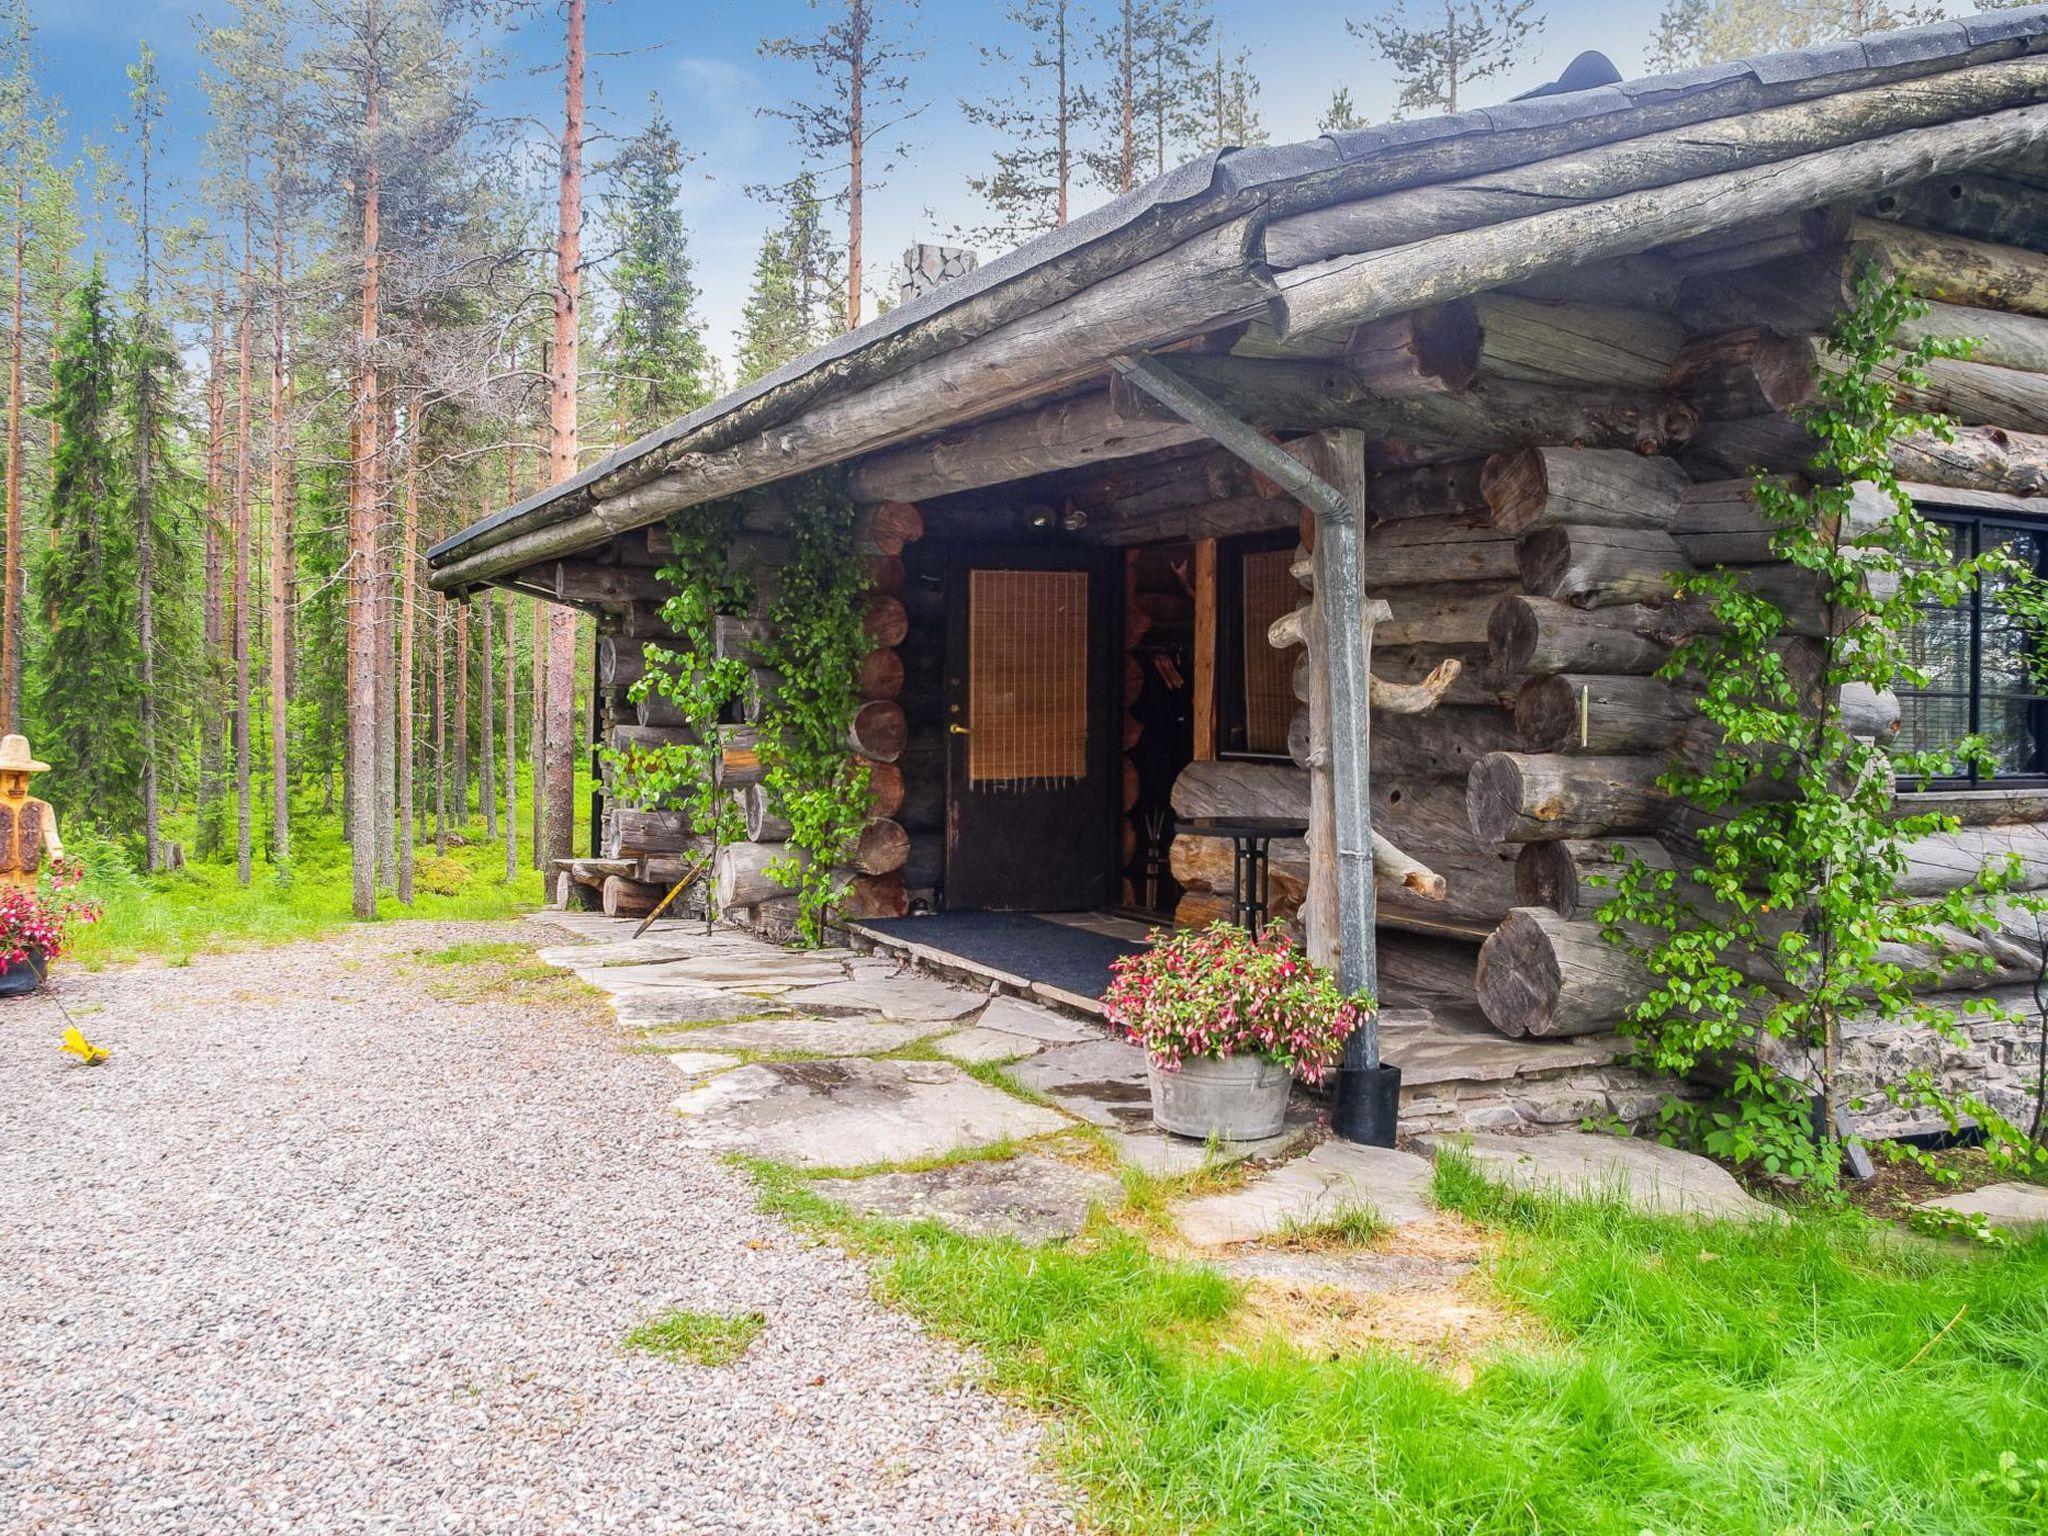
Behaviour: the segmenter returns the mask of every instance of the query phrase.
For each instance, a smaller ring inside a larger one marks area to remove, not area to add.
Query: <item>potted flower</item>
[[[55,860],[49,869],[49,894],[13,886],[0,887],[0,997],[33,992],[44,980],[49,962],[62,953],[71,924],[95,922],[100,914],[95,906],[76,900],[70,893],[84,873],[74,865]]]
[[[1204,930],[1176,932],[1114,965],[1114,981],[1104,998],[1106,1016],[1147,1051],[1154,1121],[1170,1133],[1206,1140],[1247,1141],[1277,1135],[1283,1126],[1291,1080],[1318,1082],[1341,1055],[1345,1041],[1372,1007],[1370,999],[1344,997],[1329,973],[1311,963],[1283,934],[1273,929],[1257,939],[1241,928],[1220,922]]]

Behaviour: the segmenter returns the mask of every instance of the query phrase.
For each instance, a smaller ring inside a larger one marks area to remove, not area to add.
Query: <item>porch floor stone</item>
[[[1199,1171],[1205,1167],[1226,1166],[1243,1161],[1273,1162],[1293,1154],[1315,1131],[1319,1120],[1313,1112],[1300,1104],[1290,1110],[1282,1131],[1276,1136],[1255,1141],[1207,1143],[1167,1133],[1149,1122],[1149,1100],[1144,1124],[1135,1129],[1111,1130],[1106,1135],[1112,1149],[1123,1164],[1156,1177],[1175,1177]]]
[[[1432,1173],[1430,1162],[1411,1153],[1332,1140],[1323,1142],[1303,1157],[1260,1174],[1244,1188],[1188,1201],[1175,1212],[1184,1237],[1197,1247],[1222,1247],[1276,1237],[1357,1211],[1368,1211],[1386,1227],[1400,1227],[1430,1218],[1433,1210],[1428,1195]]]
[[[786,995],[790,1005],[802,1008],[825,1008],[871,1012],[892,1020],[951,1022],[984,1007],[986,996],[909,973],[880,975],[872,974],[801,989]]]
[[[981,1083],[950,1062],[851,1059],[751,1064],[720,1075],[681,1095],[674,1106],[692,1121],[688,1139],[697,1145],[751,1154],[803,1167],[826,1168],[913,1161],[1058,1131],[1071,1123],[1054,1111],[1023,1102]]]
[[[1483,1174],[1516,1189],[1595,1197],[1612,1196],[1643,1212],[1752,1220],[1776,1218],[1775,1209],[1749,1195],[1727,1171],[1705,1158],[1642,1139],[1575,1131],[1523,1136],[1476,1133],[1428,1137],[1423,1142],[1434,1152],[1461,1150]]]
[[[1920,1209],[1944,1211],[1985,1219],[1990,1226],[2023,1233],[2048,1227],[2048,1187],[2018,1183],[2002,1183],[1982,1187],[1970,1192],[1941,1196],[1921,1203]]]
[[[979,1027],[1022,1036],[1048,1044],[1078,1043],[1104,1038],[1101,1027],[1067,1017],[1040,1006],[1007,996],[999,996],[992,999],[976,1021]]]
[[[903,1219],[931,1219],[957,1231],[982,1236],[1009,1237],[1035,1244],[1077,1235],[1094,1205],[1115,1205],[1123,1196],[1122,1184],[1116,1177],[1037,1154],[1025,1154],[1008,1159],[947,1164],[917,1173],[885,1173],[858,1179],[820,1180],[812,1186],[813,1191],[867,1215]]]

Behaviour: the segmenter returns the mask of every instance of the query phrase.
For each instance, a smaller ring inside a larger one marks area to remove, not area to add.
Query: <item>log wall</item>
[[[1497,1029],[1518,1037],[1610,1031],[1640,993],[1644,977],[1600,935],[1596,914],[1617,841],[1664,865],[1686,857],[1685,815],[1654,784],[1674,755],[1712,751],[1685,685],[1652,676],[1702,616],[1671,598],[1669,572],[1730,567],[1786,608],[1795,632],[1818,635],[1823,612],[1803,574],[1773,561],[1765,524],[1751,501],[1750,466],[1797,476],[1810,454],[1793,412],[1813,398],[1823,325],[1844,302],[1857,253],[1876,251],[1940,303],[1926,330],[1993,337],[1989,361],[1938,367],[1913,403],[1954,413],[1966,429],[1957,444],[1905,443],[1898,463],[1926,500],[1976,501],[2010,513],[2048,515],[2038,407],[2048,380],[2048,318],[2034,298],[2048,258],[2022,246],[1990,246],[1867,219],[1833,218],[1836,243],[1790,255],[1760,243],[1752,263],[1731,243],[1713,268],[1644,290],[1659,314],[1683,334],[1661,386],[1698,418],[1691,441],[1656,455],[1562,443],[1525,444],[1486,456],[1477,472],[1483,512],[1446,495],[1436,527],[1466,561],[1467,579],[1433,604],[1440,639],[1481,631],[1485,701],[1412,722],[1420,737],[1388,750],[1375,719],[1375,788],[1423,800],[1446,779],[1462,786],[1465,843],[1426,810],[1436,834],[1405,828],[1405,845],[1450,877],[1449,907],[1486,925],[1472,972],[1479,1005]],[[2003,850],[2020,853],[2031,882],[2048,823],[2037,796],[1990,789],[1959,798],[1967,810],[2006,804],[2010,824],[1916,849],[1907,894],[1943,890]],[[2009,1112],[2021,1109],[2036,1050],[2008,1027],[1984,1026],[1940,1064]],[[1842,1071],[1847,1092],[1872,1094],[1918,1061],[1908,1038],[1875,1024],[1850,1029]],[[1900,729],[1897,698],[1867,694],[1842,700],[1853,730],[1882,739]],[[1930,1128],[1925,1116],[1888,1111],[1874,1096],[1865,1128],[1882,1135]],[[2000,940],[2022,970],[2039,946],[2031,931]],[[1455,851],[1485,857],[1484,874],[1461,891]],[[1404,555],[1364,569],[1404,580],[1413,565]],[[1407,587],[1372,586],[1402,613]],[[1389,805],[1389,835],[1405,813]],[[1597,293],[1597,271],[1578,286]]]

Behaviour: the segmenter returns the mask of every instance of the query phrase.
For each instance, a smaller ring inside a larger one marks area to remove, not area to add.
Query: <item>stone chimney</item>
[[[906,249],[898,276],[899,302],[908,303],[944,283],[972,271],[978,266],[978,254],[971,250],[918,242]]]

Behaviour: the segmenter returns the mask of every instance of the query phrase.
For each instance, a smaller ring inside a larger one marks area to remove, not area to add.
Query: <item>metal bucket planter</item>
[[[1247,1054],[1221,1059],[1195,1058],[1170,1071],[1148,1063],[1154,1122],[1167,1132],[1199,1140],[1252,1141],[1278,1135],[1283,1128],[1291,1085],[1290,1072],[1264,1056]]]
[[[39,987],[46,976],[48,960],[42,953],[30,952],[25,961],[10,966],[0,974],[0,997],[24,995],[31,993]]]

